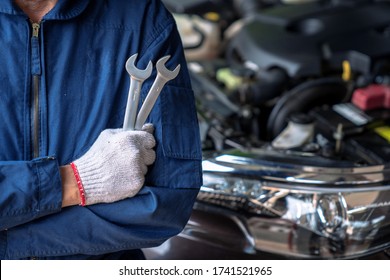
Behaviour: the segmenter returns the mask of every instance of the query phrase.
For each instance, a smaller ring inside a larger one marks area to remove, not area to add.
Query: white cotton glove
[[[102,132],[89,150],[82,156],[71,164],[77,180],[81,197],[81,205],[88,205],[100,203],[108,203],[118,201],[136,195],[142,187],[144,183],[147,170],[147,166],[154,163],[156,156],[154,149],[155,143],[155,139],[152,133],[154,129],[153,124],[145,124],[141,130],[137,131],[124,131],[121,129],[107,129]]]

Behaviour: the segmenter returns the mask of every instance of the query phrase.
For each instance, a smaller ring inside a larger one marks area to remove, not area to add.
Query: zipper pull
[[[39,35],[40,24],[38,23],[34,23],[33,21],[32,26],[32,36],[34,37],[38,37]]]

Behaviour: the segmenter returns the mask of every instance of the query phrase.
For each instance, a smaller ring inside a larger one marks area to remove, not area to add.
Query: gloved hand
[[[154,129],[153,124],[145,124],[141,130],[137,131],[124,131],[121,129],[107,129],[102,132],[89,150],[82,156],[71,164],[77,180],[81,197],[81,205],[88,205],[100,203],[109,203],[124,199],[136,195],[144,184],[145,176],[147,172],[147,166],[153,164],[156,156],[153,148],[155,145],[155,139],[152,133]]]

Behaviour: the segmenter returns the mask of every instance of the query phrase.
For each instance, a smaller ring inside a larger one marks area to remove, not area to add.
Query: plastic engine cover
[[[332,71],[341,71],[343,60],[348,60],[353,70],[366,74],[370,72],[376,61],[390,55],[390,3],[379,2],[375,3],[352,5],[321,5],[316,3],[282,6],[263,10],[253,17],[247,19],[242,27],[231,40],[228,53],[232,58],[243,62],[250,61],[256,65],[262,70],[268,70],[274,67],[279,67],[285,70],[291,78],[297,78],[311,76],[321,76]]]

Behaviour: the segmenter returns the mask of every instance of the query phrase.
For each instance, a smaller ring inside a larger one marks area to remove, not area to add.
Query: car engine
[[[188,5],[181,9],[188,14],[205,12],[212,13],[214,9],[221,17],[214,22],[219,32],[210,35],[221,34],[220,45],[212,48],[214,59],[208,54],[191,57],[194,46],[187,46],[192,77],[199,108],[204,146],[204,150],[220,150],[232,147],[267,147],[271,155],[282,154],[283,158],[295,160],[297,156],[311,164],[330,165],[343,165],[346,161],[355,165],[375,164],[388,162],[390,158],[389,142],[390,138],[389,114],[390,94],[390,4],[381,1],[374,4],[370,1],[323,1],[304,4],[274,4],[261,1],[230,1],[231,9],[214,1],[188,1]],[[235,15],[230,11],[239,11]],[[198,48],[203,44],[199,41]]]

